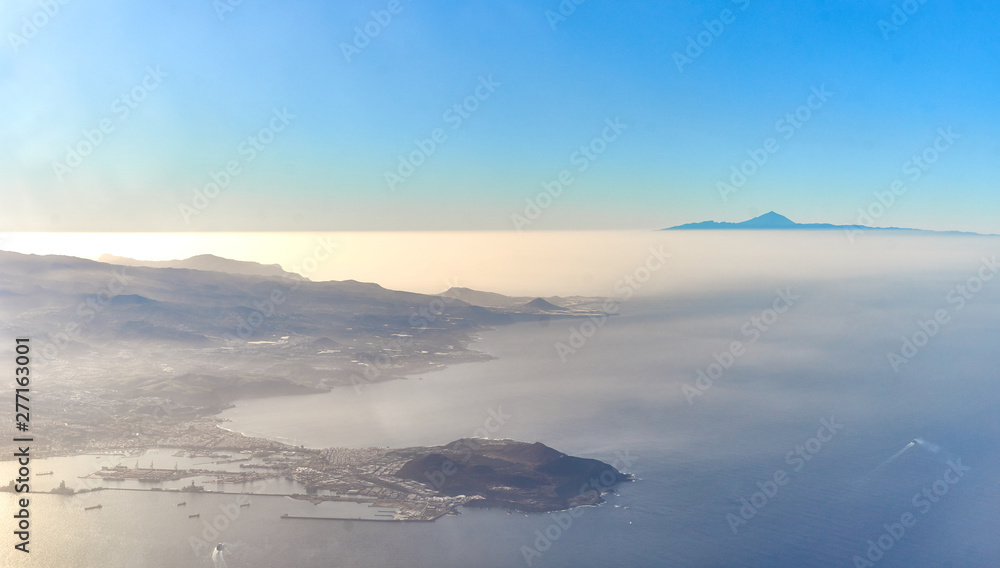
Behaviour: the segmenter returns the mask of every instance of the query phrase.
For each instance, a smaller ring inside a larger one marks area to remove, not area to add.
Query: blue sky
[[[567,2],[547,1],[437,2],[370,0],[271,2],[248,0],[223,11],[225,0],[67,2],[51,17],[38,2],[18,0],[0,7],[0,181],[5,199],[0,215],[4,231],[72,231],[652,229],[704,219],[739,221],[773,209],[801,222],[856,223],[859,207],[874,213],[871,225],[1000,232],[996,215],[1000,201],[995,182],[1000,155],[996,94],[1000,81],[1000,6],[986,1],[843,1]],[[730,176],[770,139],[773,149],[739,188]],[[233,162],[237,172],[217,195],[199,199],[194,190],[205,188]],[[67,171],[67,145],[85,151],[103,122],[109,128],[78,165]],[[536,196],[565,169],[573,179],[554,198]],[[871,207],[896,179],[907,186],[887,207]],[[926,152],[936,159],[914,180],[906,162]],[[779,121],[797,111],[808,119],[781,131]],[[416,152],[412,174],[402,176],[398,162]],[[575,153],[585,144],[604,151],[585,159]],[[141,95],[125,116],[121,96]],[[414,142],[435,137],[432,154]],[[367,27],[378,35],[355,39]],[[473,111],[447,113],[463,103]],[[829,93],[820,104],[813,89]]]

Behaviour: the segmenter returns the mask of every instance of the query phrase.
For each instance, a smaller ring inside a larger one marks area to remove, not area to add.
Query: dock
[[[432,522],[434,519],[408,519],[386,518],[371,518],[349,517],[326,517],[296,516],[284,514],[279,517],[285,520],[310,520],[333,521],[390,522]]]

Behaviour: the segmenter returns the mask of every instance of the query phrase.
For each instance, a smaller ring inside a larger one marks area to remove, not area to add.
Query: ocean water
[[[31,563],[7,549],[0,552],[0,566],[212,566],[211,558],[195,539],[226,542],[228,567],[318,566],[410,567],[793,566],[852,567],[859,557],[878,567],[1000,566],[998,469],[1000,465],[1000,391],[995,361],[1000,282],[985,282],[960,308],[947,294],[979,271],[979,250],[962,262],[936,268],[913,263],[912,271],[845,273],[842,277],[811,279],[783,273],[705,290],[672,294],[663,285],[655,294],[622,302],[621,314],[588,328],[580,321],[548,319],[485,331],[473,347],[497,356],[489,362],[464,364],[402,380],[335,389],[328,394],[244,401],[223,415],[230,429],[313,447],[435,445],[474,435],[542,442],[569,454],[601,459],[635,475],[637,481],[619,486],[602,506],[579,509],[577,517],[473,509],[427,524],[279,520],[280,514],[315,514],[315,505],[259,496],[215,535],[206,527],[233,504],[233,496],[188,496],[188,507],[206,511],[198,521],[178,512],[171,494],[120,492],[64,497],[40,495],[34,498]],[[887,354],[903,349],[903,336],[922,344],[894,371]],[[949,318],[923,341],[919,334],[941,309]],[[710,384],[696,381],[699,371],[714,375]],[[102,510],[83,511],[98,496]],[[13,509],[13,497],[2,495],[5,511]],[[559,357],[559,342],[576,349]]]

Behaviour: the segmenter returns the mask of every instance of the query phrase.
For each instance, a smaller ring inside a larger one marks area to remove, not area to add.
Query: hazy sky
[[[69,2],[49,16],[35,0],[5,0],[0,7],[0,167],[0,229],[13,231],[514,230],[513,214],[525,215],[525,229],[651,229],[704,219],[738,221],[773,209],[801,222],[851,223],[898,179],[909,189],[870,224],[997,232],[995,177],[1000,155],[996,94],[1000,79],[1000,4],[974,0],[782,2],[759,0],[688,2],[586,0],[579,5],[553,0],[430,2],[375,0],[268,2],[261,0],[189,0]],[[768,159],[724,200],[718,188],[755,151]],[[525,204],[565,170],[569,183],[534,216]],[[194,191],[214,181],[232,179],[217,196],[198,200]],[[926,153],[935,163],[918,168],[907,160]],[[401,156],[420,165],[400,169]]]

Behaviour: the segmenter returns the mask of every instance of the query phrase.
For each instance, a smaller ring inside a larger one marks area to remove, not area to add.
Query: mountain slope
[[[454,298],[443,302],[439,296],[389,290],[374,283],[296,280],[282,277],[165,267],[125,266],[66,256],[39,256],[0,251],[0,334],[33,338],[34,362],[44,372],[55,392],[74,392],[55,385],[71,382],[114,394],[116,400],[130,400],[151,394],[212,411],[237,398],[287,390],[288,394],[387,380],[456,363],[491,358],[466,348],[473,333],[487,326],[538,319],[536,314],[472,306]],[[178,380],[184,376],[208,377],[202,384]]]

